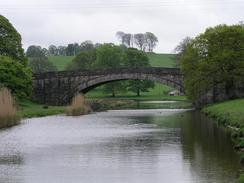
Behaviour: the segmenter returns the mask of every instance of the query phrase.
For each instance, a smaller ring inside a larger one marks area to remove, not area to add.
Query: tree
[[[127,58],[124,50],[122,47],[114,45],[115,44],[104,44],[97,48],[97,57],[95,67],[98,68],[117,68],[122,67],[125,65],[126,61]],[[104,85],[104,89],[105,91],[109,91],[111,92],[113,97],[115,96],[117,91],[125,90],[124,89],[125,87],[123,82],[114,82],[116,83],[111,83]]]
[[[74,44],[68,44],[68,45],[66,49],[66,55],[69,56],[74,56],[75,54],[75,49]]]
[[[134,48],[130,48],[126,50],[127,57],[127,61],[126,66],[131,67],[146,67],[150,66],[148,57],[147,56],[145,53]],[[149,88],[154,88],[154,82],[147,80],[132,80],[128,82],[128,90],[136,93],[138,97],[139,95],[140,97],[140,92],[148,92],[149,90]]]
[[[180,65],[180,60],[181,60],[183,55],[186,53],[188,45],[191,43],[192,39],[193,38],[187,37],[185,38],[178,44],[174,50],[174,52],[176,52],[177,53],[176,58],[176,66],[179,67]]]
[[[48,56],[49,54],[49,52],[47,48],[42,48],[42,54],[43,52],[44,56]]]
[[[229,98],[233,98],[237,97],[235,91],[240,87],[244,87],[244,50],[243,52],[244,44],[244,28],[240,25],[234,25],[230,26],[224,25],[218,25],[218,26],[211,28],[206,29],[206,31],[195,38],[188,44],[186,50],[183,55],[181,61],[182,66],[182,70],[184,75],[186,91],[190,99],[195,100],[208,91],[213,91],[213,95],[215,96],[215,91],[216,87],[222,87],[222,95],[225,94]]]
[[[24,97],[25,98],[30,96],[31,95],[32,83],[32,73],[30,69],[25,66],[21,63],[9,57],[5,56],[0,56],[0,82],[3,87],[5,87],[9,88],[14,95],[19,98],[19,99]]]
[[[126,60],[126,55],[123,49],[119,46],[117,46],[113,44],[104,44],[97,48],[97,57],[95,66],[98,68],[116,68],[124,66],[124,64]]]
[[[150,32],[146,32],[145,34],[145,38],[148,49],[149,52],[153,52],[153,50],[156,46],[158,41],[157,37],[152,33]]]
[[[141,51],[144,51],[145,49],[145,42],[146,44],[145,34],[139,33],[137,34],[135,34],[134,37],[134,43],[139,47]]]
[[[16,61],[20,61],[22,63],[26,65],[27,61],[26,57],[25,59],[24,51],[22,47],[21,41],[21,37],[20,35],[8,20],[4,16],[0,15],[0,55],[7,56],[12,58]]]
[[[96,58],[96,50],[94,49],[91,50],[83,51],[78,54],[67,67],[66,69],[68,70],[72,70],[89,69],[93,69],[94,67],[95,62]]]
[[[117,37],[123,46],[125,43],[125,36],[124,38],[125,33],[121,31],[118,31],[116,34]]]
[[[87,41],[82,42],[80,45],[80,50],[83,51],[93,50],[94,49],[94,45],[93,45],[92,41],[87,40]]]
[[[48,48],[49,54],[53,56],[59,55],[58,54],[58,50],[56,46],[54,45],[50,45]]]
[[[66,46],[58,46],[57,50],[58,48],[58,55],[61,56],[66,56]]]
[[[42,46],[38,46],[33,45],[29,46],[26,52],[26,56],[29,57],[44,57],[45,55],[43,52],[42,48],[40,47]]]
[[[29,59],[29,67],[32,69],[33,73],[41,73],[48,72],[57,71],[57,67],[51,62],[49,61],[47,57],[33,57]]]

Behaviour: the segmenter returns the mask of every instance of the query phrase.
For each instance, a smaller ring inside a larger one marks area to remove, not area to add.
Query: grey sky
[[[159,38],[159,43],[155,51],[163,53],[171,52],[174,48],[184,37],[188,36],[193,37],[204,31],[207,27],[219,24],[235,24],[244,19],[244,0],[150,0],[91,0],[87,1],[81,0],[11,0],[0,0],[0,14],[6,16],[22,35],[23,43],[25,48],[32,44],[46,46],[51,44],[60,45],[76,42],[80,43],[86,40],[91,40],[95,43],[112,42],[118,43],[115,34],[118,30],[131,33],[146,32],[152,32]]]

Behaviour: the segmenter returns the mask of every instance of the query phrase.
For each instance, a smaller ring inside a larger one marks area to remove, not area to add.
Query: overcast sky
[[[70,43],[76,42],[80,43],[86,40],[91,40],[95,43],[113,42],[117,44],[118,41],[115,35],[116,31],[121,31],[131,33],[148,32],[152,32],[158,37],[159,42],[155,51],[159,53],[167,53],[172,52],[175,47],[184,37],[188,36],[193,37],[204,31],[207,27],[219,24],[235,24],[244,19],[244,0],[88,0],[0,0],[0,13],[9,19],[22,36],[22,41],[25,48],[32,44],[36,45],[47,46],[51,44],[58,45],[66,45]]]

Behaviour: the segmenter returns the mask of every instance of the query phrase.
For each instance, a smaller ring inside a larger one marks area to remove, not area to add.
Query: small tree
[[[86,51],[84,51],[80,52],[72,61],[66,68],[68,70],[75,70],[86,69],[90,69],[94,68],[94,66],[96,58],[96,50],[94,49]]]
[[[38,46],[33,45],[29,46],[26,52],[26,56],[29,57],[44,57],[45,55],[43,52],[43,48],[42,50],[41,46]]]
[[[141,51],[144,51],[145,50],[146,42],[145,34],[141,33],[137,33],[139,34],[135,34],[134,37],[134,43],[139,47]]]
[[[154,34],[150,32],[146,32],[145,34],[145,38],[148,49],[149,52],[153,52],[153,50],[156,46],[158,41],[158,39]]]

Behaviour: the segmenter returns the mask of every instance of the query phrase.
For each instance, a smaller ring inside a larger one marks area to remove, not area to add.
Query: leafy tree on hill
[[[32,69],[33,73],[39,73],[48,72],[57,71],[57,67],[51,62],[49,61],[47,57],[33,57],[29,59],[29,67]]]
[[[31,95],[32,81],[32,74],[31,70],[19,62],[16,61],[9,57],[5,56],[0,56],[0,81],[1,85],[10,89],[13,94],[19,98],[25,98],[30,96]]]
[[[193,38],[187,37],[185,38],[178,44],[174,50],[177,54],[176,55],[176,67],[179,67],[180,65],[180,60],[181,60],[183,55],[186,53],[188,45],[191,43],[192,39]]]
[[[29,46],[26,52],[26,56],[29,57],[43,57],[46,55],[43,53],[43,49],[40,47],[42,46],[38,46],[33,45]]]
[[[243,52],[244,44],[244,28],[240,25],[234,25],[230,26],[224,25],[219,25],[213,28],[209,28],[202,34],[201,34],[191,41],[187,46],[187,48],[182,57],[181,62],[182,66],[182,70],[185,75],[185,80],[186,92],[190,99],[195,100],[207,91],[215,91],[215,86],[220,86],[223,88],[222,92],[226,94],[230,98],[235,98],[235,89],[239,88],[244,86],[244,50]]]
[[[26,64],[27,63],[27,59],[25,58],[24,51],[22,47],[21,41],[21,37],[20,35],[8,20],[8,19],[1,15],[0,16],[0,55],[7,56],[12,58],[16,61],[20,61],[21,63]]]
[[[133,67],[146,67],[150,66],[148,57],[147,56],[145,53],[134,48],[130,48],[126,50],[127,57],[127,61],[126,66]],[[147,80],[130,80],[128,83],[128,90],[133,92],[137,94],[137,96],[140,96],[140,93],[143,92],[148,92],[150,88],[154,88],[155,85],[154,82]]]
[[[127,57],[126,56],[125,51],[122,47],[114,45],[115,44],[104,44],[97,48],[97,57],[95,65],[96,68],[117,68],[122,67],[125,65]],[[126,87],[125,84],[125,82],[113,82],[104,85],[104,89],[105,91],[109,91],[112,93],[112,97],[116,97],[115,96],[118,91],[124,91]]]
[[[95,62],[96,58],[96,50],[94,49],[86,51],[84,51],[80,52],[72,61],[67,67],[66,69],[68,70],[72,70],[89,69],[93,69],[94,67]]]
[[[157,37],[152,33],[150,32],[146,32],[145,35],[145,39],[147,47],[149,52],[153,52],[153,50],[156,46],[158,41]]]
[[[49,54],[53,56],[59,55],[58,54],[58,50],[56,46],[54,45],[50,45],[48,48]]]

